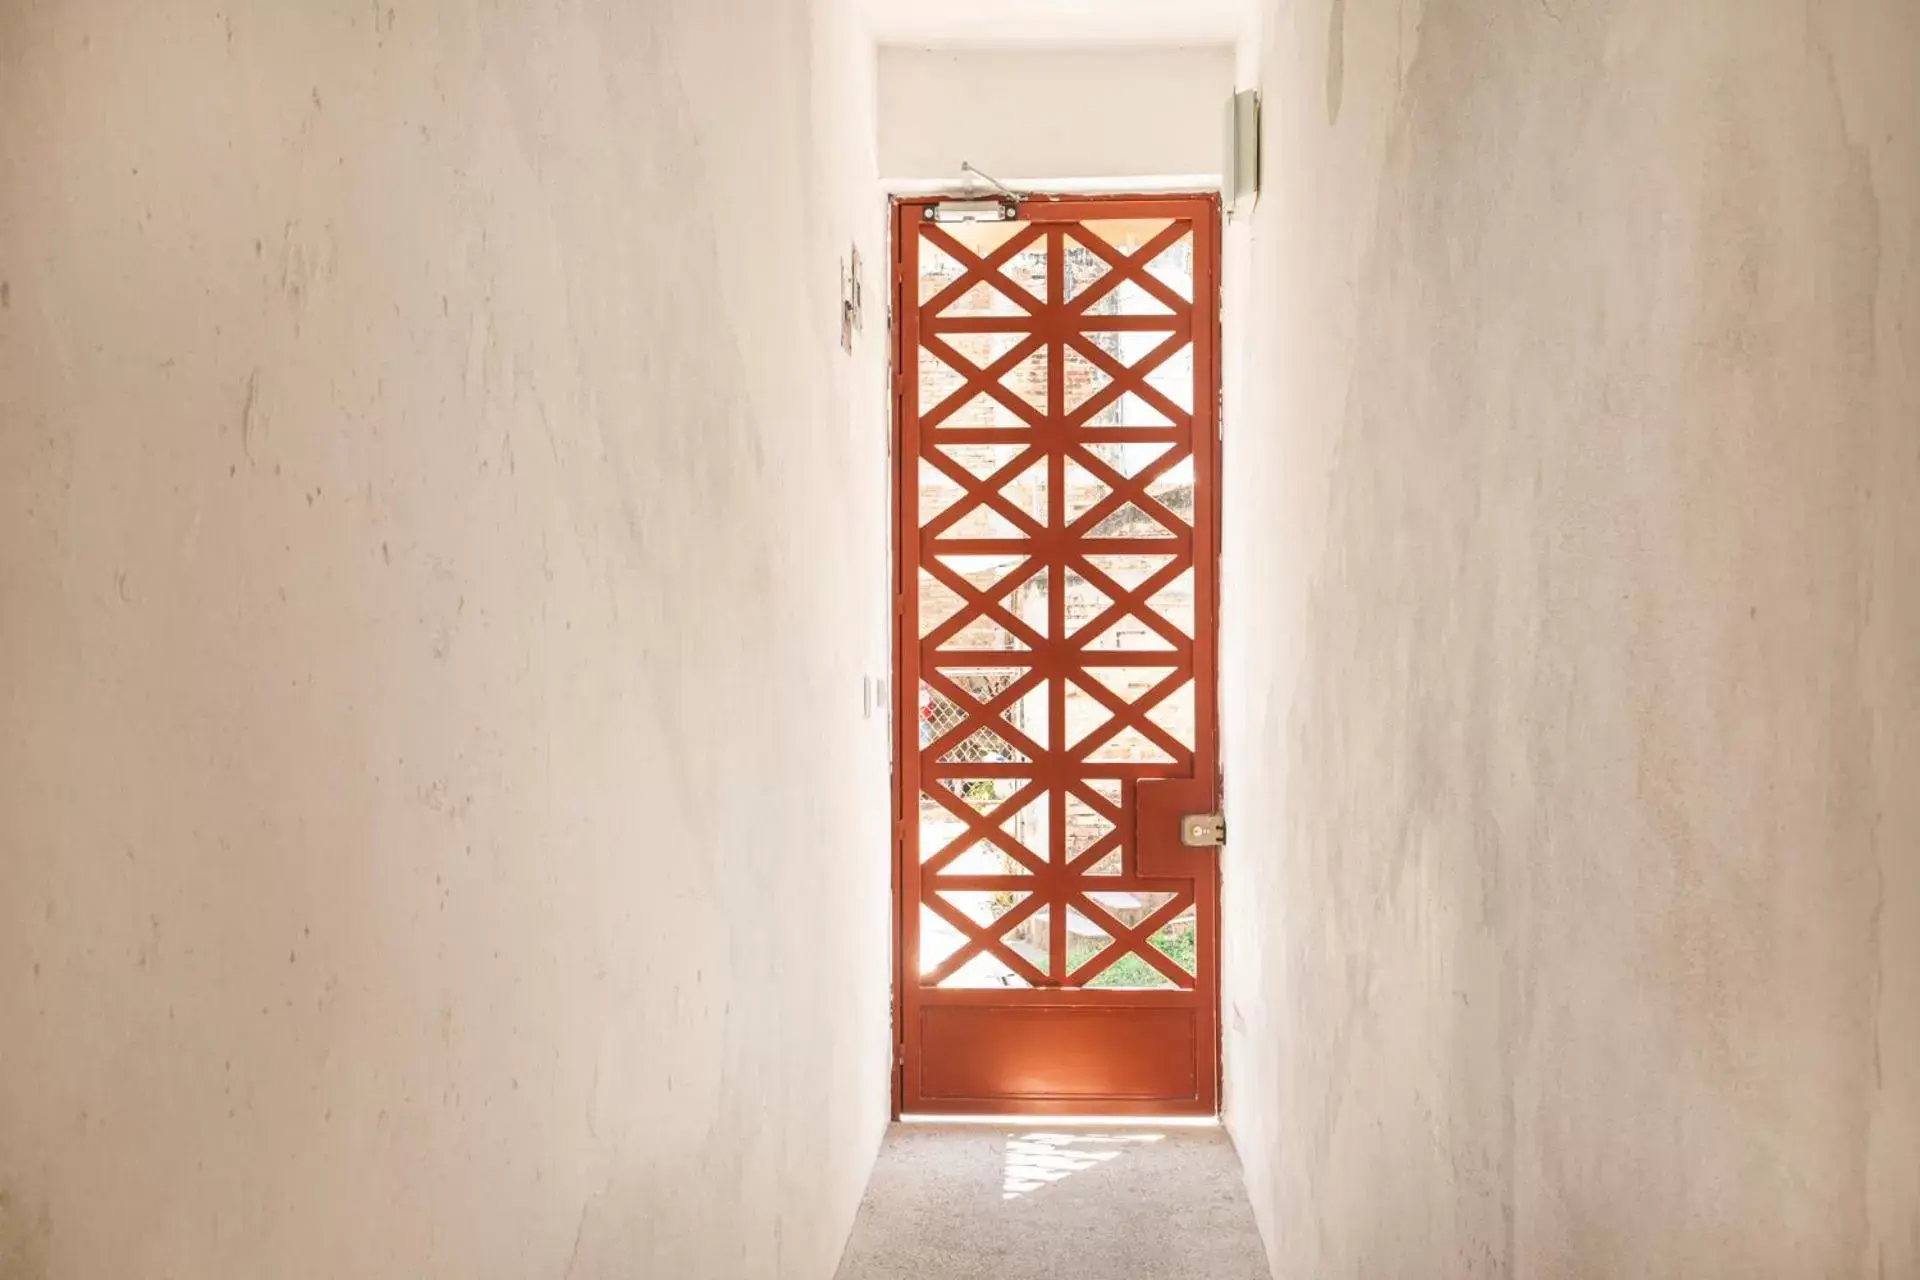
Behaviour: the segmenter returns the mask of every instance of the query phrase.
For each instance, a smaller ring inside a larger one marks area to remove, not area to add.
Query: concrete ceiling
[[[1247,0],[863,0],[875,39],[884,44],[965,44],[972,45],[1150,43],[1212,43],[1237,41],[1245,25]]]

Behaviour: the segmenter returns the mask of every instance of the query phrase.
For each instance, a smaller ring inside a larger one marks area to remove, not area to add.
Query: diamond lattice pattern
[[[1190,223],[1162,218],[1059,223],[925,224],[920,228],[918,377],[910,407],[919,420],[919,503],[921,983],[953,987],[1192,987],[1195,973],[1195,905],[1192,884],[1139,877],[1132,858],[1132,782],[1192,774],[1194,745],[1194,235]]]

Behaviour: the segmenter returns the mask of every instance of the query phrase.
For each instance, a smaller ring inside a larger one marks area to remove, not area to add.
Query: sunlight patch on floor
[[[1054,1133],[1031,1133],[1008,1137],[1004,1165],[1003,1200],[1010,1201],[1121,1157],[1129,1146],[1159,1142],[1165,1135],[1157,1133],[1121,1134]]]

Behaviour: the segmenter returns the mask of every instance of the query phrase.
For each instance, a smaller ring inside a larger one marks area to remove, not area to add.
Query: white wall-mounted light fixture
[[[1257,203],[1260,188],[1261,126],[1260,96],[1256,90],[1236,92],[1229,101],[1226,114],[1226,132],[1223,171],[1223,198],[1229,216],[1236,218],[1251,214]]]

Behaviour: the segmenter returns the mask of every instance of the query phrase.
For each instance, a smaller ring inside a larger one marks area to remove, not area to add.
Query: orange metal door
[[[896,214],[898,905],[899,1110],[910,1113],[1213,1114],[1220,1066],[1216,851],[1182,845],[1180,816],[1217,808],[1216,624],[1219,203],[1212,197],[1024,200],[1012,221],[935,223],[929,202],[899,202]]]

